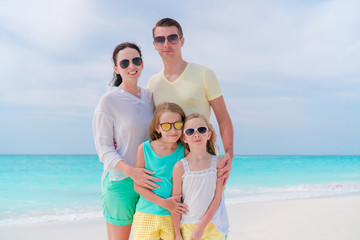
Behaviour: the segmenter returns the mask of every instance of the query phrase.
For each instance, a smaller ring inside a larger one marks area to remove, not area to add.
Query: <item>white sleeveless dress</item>
[[[183,214],[181,220],[181,224],[194,224],[199,223],[204,215],[210,204],[214,196],[216,187],[217,175],[216,162],[217,164],[217,156],[213,155],[210,168],[198,171],[190,171],[189,166],[186,159],[184,157],[181,161],[183,165],[184,169],[184,173],[182,177],[183,182],[182,185],[182,191],[183,203],[189,206],[189,211],[187,215]],[[211,220],[220,232],[226,235],[229,229],[229,223],[225,205],[224,201],[224,197],[222,197],[220,204],[213,217]]]

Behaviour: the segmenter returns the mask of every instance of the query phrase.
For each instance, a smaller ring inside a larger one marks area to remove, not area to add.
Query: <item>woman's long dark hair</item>
[[[142,56],[141,51],[139,47],[136,44],[128,42],[124,42],[116,46],[113,52],[113,54],[112,58],[115,66],[117,65],[117,56],[118,52],[127,48],[132,48],[136,50],[137,50],[140,55],[141,58]],[[118,87],[122,82],[122,78],[120,74],[118,74],[114,71],[113,75],[113,79],[110,83],[110,86],[112,82],[114,87],[115,86]]]

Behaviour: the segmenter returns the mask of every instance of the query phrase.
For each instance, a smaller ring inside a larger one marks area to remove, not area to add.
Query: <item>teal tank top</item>
[[[172,176],[174,165],[180,160],[184,157],[184,148],[183,144],[179,142],[176,150],[171,154],[167,156],[162,157],[155,154],[152,149],[150,145],[150,141],[143,142],[145,164],[145,168],[151,171],[155,172],[154,177],[161,179],[161,182],[155,182],[161,187],[151,191],[163,198],[168,198],[172,196]],[[141,196],[139,200],[136,207],[136,211],[158,215],[171,215],[169,211],[152,202]]]

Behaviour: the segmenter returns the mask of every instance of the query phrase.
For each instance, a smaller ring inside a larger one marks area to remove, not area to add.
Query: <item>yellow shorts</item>
[[[174,229],[173,226],[172,219],[170,215],[158,215],[140,212],[136,211],[134,216],[133,225],[133,240],[159,240],[160,238],[164,240],[171,240],[175,239]]]
[[[209,223],[208,223],[205,229],[202,237],[201,240],[225,240],[225,235],[218,230],[215,225],[211,222]],[[181,233],[184,240],[189,240],[191,236],[192,233],[195,229],[198,224],[182,224],[180,227]]]

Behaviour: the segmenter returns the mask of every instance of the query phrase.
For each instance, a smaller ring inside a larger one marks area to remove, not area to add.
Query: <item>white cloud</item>
[[[86,59],[79,62],[57,61],[54,57],[42,54],[33,49],[20,46],[19,47],[8,45],[8,48],[4,47],[0,48],[0,53],[6,53],[0,58],[2,67],[0,71],[1,81],[1,88],[2,93],[0,97],[1,102],[11,105],[59,105],[88,106],[94,103],[94,95],[97,100],[106,89],[106,84],[112,79],[112,67],[110,57],[101,55],[101,53],[93,54],[94,59]]]
[[[45,49],[55,52],[61,52],[65,50],[73,49],[88,33],[104,24],[103,20],[100,18],[92,1],[82,0],[65,0],[61,1],[33,0],[26,1],[22,0],[10,0],[2,3],[0,17],[1,24],[6,30],[27,42],[34,45],[38,48]]]
[[[68,107],[94,107],[99,100],[101,94],[98,90],[94,89],[86,89],[82,88],[80,89],[75,89],[67,90],[55,89],[33,90],[20,90],[15,92],[7,93],[3,93],[0,97],[1,102],[13,105],[24,106],[61,106]]]
[[[358,26],[360,22],[358,11],[360,5],[358,1],[341,1],[337,0],[322,2],[297,2],[296,4],[279,2],[259,1],[231,2],[227,4],[211,5],[213,9],[199,14],[197,24],[190,23],[191,19],[186,23],[187,27],[191,27],[192,31],[188,34],[187,53],[193,52],[197,59],[203,59],[219,73],[224,74],[231,72],[237,72],[245,74],[264,73],[284,76],[301,79],[308,82],[321,81],[326,82],[328,77],[340,76],[352,74],[360,74],[360,70],[357,66],[360,61],[360,44]],[[227,78],[228,81],[237,81],[239,77]]]
[[[34,127],[45,118],[52,122],[78,120],[84,131],[89,131],[84,119],[90,121],[92,111],[106,87],[112,76],[111,52],[114,46],[122,41],[134,41],[140,45],[144,56],[145,68],[140,79],[140,85],[145,87],[149,77],[162,68],[162,61],[152,46],[151,30],[156,21],[162,17],[174,17],[183,25],[186,40],[182,55],[186,60],[199,63],[209,67],[217,74],[236,130],[235,137],[244,141],[252,137],[256,142],[241,146],[243,152],[250,148],[254,153],[273,148],[276,153],[284,149],[262,139],[274,139],[274,133],[279,133],[278,142],[286,142],[289,137],[296,138],[294,134],[302,134],[303,142],[293,146],[292,151],[302,147],[315,149],[307,143],[317,128],[334,129],[335,124],[344,123],[340,116],[352,115],[352,119],[358,119],[355,105],[359,102],[360,56],[360,46],[358,26],[360,21],[357,11],[360,4],[356,1],[227,1],[221,4],[212,0],[205,5],[200,2],[188,1],[175,9],[176,3],[152,7],[153,3],[112,1],[108,2],[78,0],[74,1],[67,0],[58,2],[38,1],[5,0],[0,3],[0,26],[5,33],[0,40],[0,101],[10,119],[17,118],[25,108],[25,115],[35,122]],[[349,124],[343,124],[343,130],[348,130],[355,135],[359,132]],[[212,122],[216,122],[213,115]]]
[[[308,111],[304,106],[308,105],[312,101],[306,97],[284,96],[254,97],[252,98],[237,98],[233,96],[227,99],[227,107],[234,123],[234,124],[250,126],[269,126],[267,127],[275,126],[280,124],[286,128],[296,126],[301,122],[305,122],[303,116],[307,115]],[[297,119],[291,122],[287,120],[295,118]]]
[[[78,102],[79,106],[84,105],[82,101],[77,102],[77,95],[82,91],[95,91],[97,97],[104,92],[112,77],[112,68],[111,55],[113,47],[123,41],[133,41],[143,43],[144,39],[148,40],[152,55],[149,54],[149,47],[142,48],[147,56],[144,56],[146,68],[141,79],[141,85],[146,87],[147,79],[161,68],[161,59],[154,60],[156,56],[151,44],[151,32],[152,22],[144,24],[144,20],[136,16],[136,9],[126,6],[114,11],[104,11],[103,6],[99,3],[84,0],[74,1],[67,0],[58,2],[50,2],[45,0],[31,1],[14,0],[2,3],[0,15],[0,25],[8,31],[7,38],[1,39],[0,54],[0,76],[2,83],[0,89],[3,93],[0,98],[8,104],[22,104],[58,105]],[[114,46],[107,47],[100,43],[87,47],[93,39],[97,41],[104,39],[109,43],[109,39],[113,39]],[[119,8],[115,3],[110,3],[115,8]],[[147,24],[148,29],[143,30]]]
[[[59,64],[55,65],[47,63],[45,59],[40,58],[24,67],[18,66],[18,71],[13,71],[13,75],[2,81],[1,93],[0,98],[0,102],[9,106],[44,106],[53,107],[57,106],[86,107],[95,107],[100,97],[106,90],[106,85],[111,79],[112,75],[112,66],[101,60],[100,56],[98,62],[86,62],[78,64]],[[9,71],[13,70],[10,67]]]

